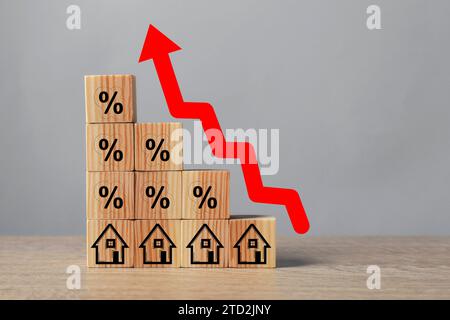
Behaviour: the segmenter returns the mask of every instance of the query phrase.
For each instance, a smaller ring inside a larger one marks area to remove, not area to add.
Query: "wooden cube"
[[[182,214],[181,203],[182,194],[181,175],[181,171],[155,171],[153,172],[136,172],[135,197],[135,215],[136,219],[181,219]]]
[[[86,184],[87,216],[88,219],[134,219],[134,172],[87,172]]]
[[[135,242],[134,231],[134,225],[132,220],[87,220],[87,261],[88,267],[103,267],[107,268],[122,267],[133,267],[134,259]]]
[[[135,167],[137,171],[154,171],[177,170],[182,170],[183,166],[183,150],[182,127],[181,123],[139,123],[135,125]]]
[[[230,215],[229,210],[229,172],[221,170],[187,170],[182,172],[183,192],[183,219],[228,219]]]
[[[87,149],[86,153],[87,161],[87,171],[130,171],[134,170],[134,135],[133,124],[86,124],[86,141]]]
[[[233,215],[229,221],[229,237],[230,241],[229,252],[229,266],[240,268],[272,268],[276,267],[276,221],[274,217],[262,216],[235,216]]]
[[[134,226],[136,243],[135,254],[135,267],[180,267],[181,254],[181,220],[134,220]]]
[[[135,75],[91,75],[85,77],[85,94],[86,116],[86,122],[91,123],[136,122]]]
[[[228,266],[229,240],[229,231],[228,220],[181,220],[182,233],[181,254],[181,267],[208,267],[215,268]]]

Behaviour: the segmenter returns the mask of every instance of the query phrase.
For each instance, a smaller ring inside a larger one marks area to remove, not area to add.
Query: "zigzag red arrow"
[[[239,157],[249,197],[254,202],[285,205],[295,231],[299,233],[306,233],[309,228],[309,222],[298,193],[292,189],[269,187],[263,185],[259,167],[256,161],[256,154],[252,145],[246,142],[226,142],[218,120],[211,104],[204,102],[184,102],[170,58],[169,53],[182,49],[150,24],[143,46],[139,60],[141,62],[152,59],[154,63],[170,113],[176,118],[199,119],[206,134],[214,156],[222,158],[235,158]],[[235,155],[235,151],[245,149],[244,154]],[[223,148],[213,148],[213,145],[223,145]],[[227,151],[233,149],[233,153]]]

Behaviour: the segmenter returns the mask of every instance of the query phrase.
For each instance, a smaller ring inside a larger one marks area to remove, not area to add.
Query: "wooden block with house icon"
[[[230,215],[229,210],[229,171],[223,170],[186,170],[182,172],[183,192],[183,219],[228,219]]]
[[[135,267],[180,267],[181,259],[181,220],[134,220],[135,240]]]
[[[123,123],[136,121],[135,75],[90,75],[85,77],[85,96],[86,118],[86,123],[112,123],[119,122]]]
[[[229,233],[228,220],[181,220],[182,233],[181,250],[181,267],[228,267],[228,259]]]
[[[103,267],[107,268],[122,267],[133,267],[134,263],[135,239],[133,220],[87,220],[87,261],[88,267]]]
[[[87,172],[86,179],[86,198],[87,202],[86,206],[87,216],[88,219],[134,219],[134,172]]]
[[[274,217],[262,216],[246,216],[248,215],[236,216],[233,215],[229,221],[229,238],[230,242],[229,249],[229,266],[240,268],[274,268],[276,265],[276,221]]]
[[[135,124],[135,167],[136,171],[148,171],[183,170],[183,156],[182,123],[166,122],[168,123],[139,123]]]
[[[122,123],[118,124],[86,124],[87,166],[87,171],[130,171],[134,170],[134,129],[133,124]]]
[[[151,172],[135,172],[136,179],[135,188],[135,219],[181,219],[182,213],[181,205],[182,193],[182,175],[181,171],[155,171]]]

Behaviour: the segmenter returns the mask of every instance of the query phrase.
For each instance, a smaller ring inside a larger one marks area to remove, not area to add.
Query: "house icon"
[[[191,264],[220,264],[220,249],[224,247],[216,236],[208,226],[207,224],[203,224],[193,238],[189,243],[186,248],[190,248],[191,256]]]
[[[125,248],[129,248],[126,243],[117,231],[112,224],[108,224],[97,239],[90,248],[95,248],[96,252],[96,264],[124,264],[125,260]]]
[[[143,264],[172,264],[172,254],[173,248],[177,248],[173,242],[161,226],[160,224],[156,224],[142,242],[139,247],[139,248],[143,249]]]
[[[251,224],[237,241],[233,248],[237,248],[238,258],[238,264],[267,264],[267,248],[271,248],[269,244],[254,224]]]

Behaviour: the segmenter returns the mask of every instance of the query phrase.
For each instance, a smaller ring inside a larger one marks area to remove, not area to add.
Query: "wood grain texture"
[[[274,217],[264,216],[248,216],[232,215],[229,221],[229,235],[230,239],[229,252],[229,266],[240,268],[274,268],[276,265],[276,221]]]
[[[86,155],[87,171],[134,171],[134,133],[133,124],[86,124],[86,147],[87,145]],[[106,139],[108,142],[108,147],[106,150],[102,150],[99,144],[102,139]],[[123,154],[123,158],[119,161],[114,159],[114,152],[120,150]],[[114,149],[106,161],[107,155],[115,140],[117,139]]]
[[[90,75],[85,77],[85,96],[86,118],[86,123],[101,123],[124,122],[136,122],[136,108],[135,77],[134,75]],[[114,112],[114,103],[121,103],[124,109],[119,113]],[[101,92],[106,92],[109,98],[107,102],[102,102],[99,97]],[[113,102],[107,113],[105,113],[107,107],[115,92],[117,92]]]
[[[88,267],[118,268],[123,267],[133,267],[134,263],[135,238],[134,235],[134,224],[132,220],[87,220],[87,263]],[[112,246],[107,245],[109,240],[113,241]]]
[[[210,299],[450,299],[450,237],[326,237],[294,236],[277,238],[277,269],[239,269],[235,268],[219,269],[173,268],[162,269],[125,268],[113,269],[87,268],[85,238],[81,236],[66,237],[0,236],[0,299]],[[381,269],[381,290],[367,290],[367,265],[379,265]],[[66,269],[72,265],[78,265],[81,269],[81,290],[70,290],[65,286],[68,276]]]
[[[228,261],[229,231],[228,220],[181,220],[182,233],[181,254],[181,267],[194,267],[223,268],[228,266]]]
[[[183,219],[227,219],[230,217],[229,206],[229,181],[230,177],[228,171],[220,170],[186,170],[182,172],[183,194]],[[217,206],[211,209],[208,205],[208,198],[213,198],[217,199]],[[194,187],[201,187],[204,195],[199,197],[194,196]],[[208,187],[212,187],[210,193],[207,197],[206,201],[201,205],[202,199],[206,195]]]
[[[136,210],[135,215],[136,219],[181,219],[182,213],[181,205],[182,197],[181,171],[156,171],[152,172],[136,172],[135,197],[135,206]],[[165,208],[162,207],[160,202],[163,197],[166,197],[170,202],[169,207]],[[150,198],[147,194],[147,189],[152,187],[156,190],[156,194]],[[164,188],[162,192],[159,200],[155,199],[161,188]],[[156,200],[156,204],[153,209],[152,207]]]
[[[135,198],[134,193],[134,172],[87,172],[86,177],[86,207],[88,219],[133,219],[135,210],[134,205]],[[105,186],[107,189],[107,193],[105,193]],[[122,200],[120,205],[120,199]]]
[[[151,268],[174,267],[180,267],[181,257],[181,220],[134,220],[134,226],[136,243],[135,254],[135,268]]]
[[[141,123],[135,124],[135,166],[137,171],[155,171],[178,170],[183,170],[183,147],[182,123],[170,122],[165,123]],[[170,155],[168,161],[163,161],[160,157],[163,150],[167,150]],[[147,147],[147,141],[151,139],[156,142],[156,145],[152,145],[151,151]],[[159,143],[163,139],[165,139],[158,154],[155,155]]]

